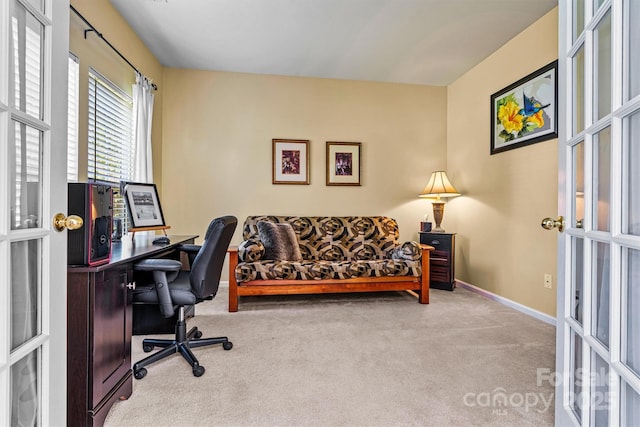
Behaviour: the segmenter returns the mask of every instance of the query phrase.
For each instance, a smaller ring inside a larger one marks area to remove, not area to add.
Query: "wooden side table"
[[[453,291],[456,285],[455,280],[455,233],[420,232],[420,243],[432,246],[436,249],[431,252],[430,263],[430,288]]]

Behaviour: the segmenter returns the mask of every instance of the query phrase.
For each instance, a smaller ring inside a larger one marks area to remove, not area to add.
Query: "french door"
[[[565,283],[558,290],[556,417],[556,425],[621,426],[640,426],[640,0],[559,0],[559,50],[561,131],[559,142],[559,213],[566,217],[564,233],[559,234],[559,283]]]
[[[67,77],[69,0],[1,0],[0,5],[0,425],[13,426],[66,425],[66,233],[54,232],[51,219],[56,212],[66,212],[66,177]]]

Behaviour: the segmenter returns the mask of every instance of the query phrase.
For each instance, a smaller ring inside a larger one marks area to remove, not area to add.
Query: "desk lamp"
[[[424,190],[418,196],[422,198],[436,198],[432,203],[435,225],[434,232],[444,232],[445,230],[441,227],[444,211],[444,202],[439,200],[442,198],[458,196],[460,195],[450,182],[445,171],[435,171],[432,174]]]

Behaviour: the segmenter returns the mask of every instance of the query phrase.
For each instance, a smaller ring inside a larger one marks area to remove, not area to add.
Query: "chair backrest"
[[[204,242],[195,258],[191,267],[190,280],[192,291],[198,299],[202,299],[207,298],[216,294],[218,289],[223,265],[228,248],[237,224],[237,219],[232,216],[224,216],[215,219],[211,222],[206,232]]]

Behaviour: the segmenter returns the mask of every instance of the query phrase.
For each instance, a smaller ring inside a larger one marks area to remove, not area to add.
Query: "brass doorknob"
[[[63,213],[59,213],[54,216],[53,221],[53,225],[56,231],[61,232],[65,229],[74,230],[81,228],[83,225],[83,219],[76,215],[71,215],[67,217]]]
[[[553,228],[557,228],[560,233],[564,230],[564,219],[561,215],[557,219],[549,218],[544,218],[541,223],[542,228],[543,228],[547,230],[552,230]]]

